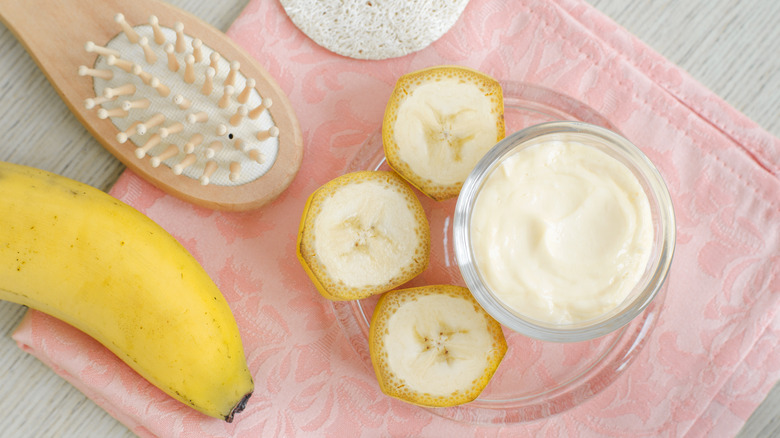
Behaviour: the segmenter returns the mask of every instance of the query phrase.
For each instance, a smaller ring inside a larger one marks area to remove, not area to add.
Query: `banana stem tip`
[[[252,393],[250,392],[243,397],[233,408],[226,416],[225,419],[226,422],[231,423],[235,415],[236,414],[242,412],[245,408],[250,397],[251,397]]]

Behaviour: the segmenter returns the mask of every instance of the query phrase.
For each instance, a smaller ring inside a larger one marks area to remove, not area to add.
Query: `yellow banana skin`
[[[138,211],[103,192],[84,184],[34,168],[0,162],[0,298],[34,308],[69,323],[99,341],[147,380],[173,397],[203,413],[230,422],[245,406],[253,387],[237,325],[226,300],[200,264],[166,231]]]

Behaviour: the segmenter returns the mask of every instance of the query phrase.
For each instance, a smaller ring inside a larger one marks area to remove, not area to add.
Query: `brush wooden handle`
[[[302,159],[302,138],[296,116],[286,96],[274,79],[259,63],[234,43],[222,32],[188,13],[156,0],[136,0],[130,1],[108,0],[97,2],[86,0],[0,0],[0,19],[18,38],[70,109],[93,136],[109,151],[133,171],[164,191],[192,203],[215,209],[237,211],[256,209],[271,201],[287,188],[297,173]],[[120,11],[130,23],[147,23],[150,15],[156,15],[161,25],[172,28],[177,21],[183,23],[187,34],[202,41],[225,58],[240,62],[242,74],[257,81],[255,87],[262,97],[271,97],[274,103],[273,119],[280,132],[278,157],[272,168],[262,176],[246,184],[234,186],[201,185],[197,179],[178,176],[163,166],[153,167],[150,160],[136,159],[134,148],[121,144],[116,140],[117,128],[110,120],[98,118],[95,111],[87,110],[83,100],[95,94],[91,81],[78,75],[79,65],[93,66],[98,55],[84,51],[84,45],[88,40],[104,46],[121,31],[113,17]]]

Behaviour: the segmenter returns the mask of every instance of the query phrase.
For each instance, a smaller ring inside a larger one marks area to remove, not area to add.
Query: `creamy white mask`
[[[625,165],[600,150],[575,141],[545,141],[521,150],[505,159],[486,179],[476,199],[471,222],[472,243],[477,266],[487,285],[505,305],[532,319],[553,324],[574,323],[598,317],[620,305],[643,275],[653,247],[653,226],[648,199],[636,177]]]

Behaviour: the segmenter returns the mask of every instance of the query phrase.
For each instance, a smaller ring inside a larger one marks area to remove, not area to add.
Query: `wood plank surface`
[[[685,69],[706,86],[773,134],[780,137],[780,25],[780,0],[692,0],[680,1],[658,0],[588,0],[592,4],[663,55]],[[6,28],[0,25],[0,130],[5,136],[0,142],[0,160],[35,166],[84,182],[103,190],[108,190],[125,167],[101,147],[70,112],[29,56]],[[134,435],[85,396],[33,357],[21,351],[9,337],[25,312],[21,306],[0,301],[0,437],[130,437]],[[193,14],[225,31],[249,0],[168,0],[172,4]],[[740,431],[739,437],[759,437],[780,436],[780,387],[776,387]]]

